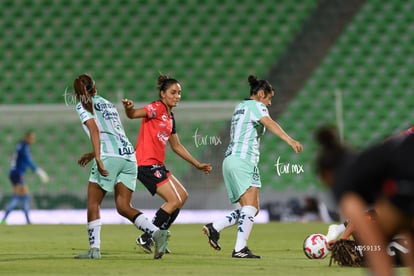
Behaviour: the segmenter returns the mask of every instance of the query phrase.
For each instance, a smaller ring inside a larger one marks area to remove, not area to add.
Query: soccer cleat
[[[79,254],[74,257],[74,258],[79,259],[101,259],[100,249],[98,248],[91,248],[91,249],[84,253]]]
[[[151,254],[152,252],[151,246],[155,243],[154,242],[150,235],[146,233],[145,233],[140,236],[136,238],[136,243],[142,248],[145,253]]]
[[[7,225],[7,222],[4,218],[1,222],[2,225]]]
[[[154,232],[152,237],[154,241],[155,245],[154,259],[161,259],[164,254],[166,251],[167,246],[168,242],[168,238],[170,237],[170,232],[167,230],[158,230]]]
[[[244,247],[244,248],[237,252],[236,253],[233,249],[232,257],[235,258],[247,258],[260,259],[261,257],[257,255],[255,255],[247,248],[249,247]]]
[[[220,233],[213,227],[212,223],[209,223],[204,226],[202,230],[209,240],[208,241],[211,247],[215,249],[216,250],[221,250],[221,248],[218,242],[218,241],[220,237]]]

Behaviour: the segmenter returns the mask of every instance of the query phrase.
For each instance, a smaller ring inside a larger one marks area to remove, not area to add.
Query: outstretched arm
[[[278,123],[273,120],[268,116],[266,116],[261,118],[260,122],[271,132],[275,135],[279,137],[291,146],[296,153],[300,153],[303,149],[302,144],[297,141],[291,138],[282,128]]]
[[[146,117],[146,110],[143,108],[136,109],[135,110],[133,101],[128,99],[123,99],[122,101],[127,118],[134,119]]]
[[[169,139],[169,142],[172,149],[175,153],[198,169],[202,171],[206,174],[209,174],[212,169],[212,167],[210,163],[201,163],[194,158],[180,142],[179,138],[177,134],[172,134]]]

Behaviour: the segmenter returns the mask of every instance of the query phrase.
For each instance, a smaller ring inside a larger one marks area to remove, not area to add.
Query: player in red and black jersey
[[[321,147],[317,162],[317,172],[320,179],[323,183],[331,188],[338,202],[343,215],[349,219],[354,225],[361,243],[369,249],[374,248],[381,250],[367,250],[368,263],[374,275],[392,275],[393,260],[386,250],[393,236],[400,234],[407,234],[407,249],[413,248],[414,226],[414,171],[412,167],[414,163],[414,135],[409,134],[374,145],[358,153],[351,151],[335,140],[335,133],[330,129],[322,128],[317,131],[317,140]],[[366,223],[365,212],[369,206],[373,206],[378,214],[375,223]],[[406,263],[414,272],[414,264],[412,258]]]
[[[138,178],[145,186],[152,195],[157,194],[166,201],[156,213],[152,222],[161,229],[168,229],[177,217],[181,208],[184,204],[188,197],[188,193],[184,187],[172,174],[165,166],[165,153],[167,141],[175,153],[194,166],[206,174],[210,173],[212,166],[208,163],[202,163],[196,160],[186,149],[180,142],[178,134],[176,132],[174,115],[171,110],[176,107],[181,97],[181,85],[177,80],[161,74],[158,79],[159,100],[153,102],[141,108],[134,108],[134,104],[131,100],[125,99],[122,101],[128,118],[133,119],[142,118],[142,122],[137,141],[136,153],[138,168]],[[137,244],[141,246],[147,254],[151,252],[151,238],[145,234],[137,238]]]

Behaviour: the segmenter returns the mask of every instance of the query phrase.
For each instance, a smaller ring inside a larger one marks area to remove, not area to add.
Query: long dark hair
[[[250,96],[257,95],[257,94],[259,90],[263,90],[266,96],[271,93],[275,91],[274,90],[271,84],[266,80],[260,80],[256,77],[252,75],[251,74],[248,78],[248,82],[250,86]]]
[[[74,80],[74,88],[77,99],[79,100],[84,108],[90,112],[93,113],[93,109],[92,102],[90,98],[90,96],[94,95],[96,91],[95,84],[95,82],[91,76],[85,73],[80,75]]]
[[[330,124],[319,127],[315,134],[315,140],[319,147],[318,155],[317,155],[315,167],[317,174],[328,171],[335,171],[338,167],[344,161],[345,157],[352,154],[353,150],[342,142],[339,137],[339,134],[336,127]]]

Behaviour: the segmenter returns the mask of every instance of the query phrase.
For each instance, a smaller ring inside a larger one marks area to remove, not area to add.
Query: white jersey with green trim
[[[230,142],[225,154],[225,156],[233,155],[257,165],[259,161],[260,151],[259,152],[260,138],[265,132],[265,127],[260,121],[262,117],[269,116],[267,107],[262,103],[251,99],[247,99],[237,105],[234,111],[231,122],[230,137]]]
[[[134,147],[130,142],[126,135],[115,105],[102,97],[96,95],[92,97],[93,109],[94,114],[91,113],[84,108],[81,103],[77,103],[76,109],[82,123],[83,128],[89,137],[91,137],[89,131],[85,124],[86,121],[90,119],[94,119],[98,127],[100,134],[100,152],[101,156],[106,156],[119,157],[133,161],[136,160]]]

